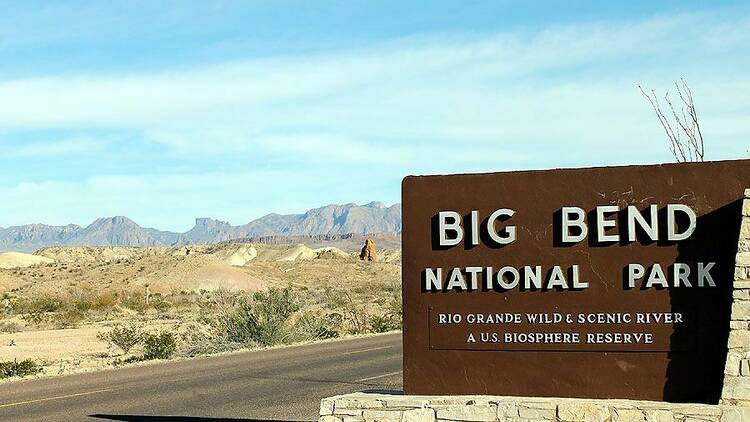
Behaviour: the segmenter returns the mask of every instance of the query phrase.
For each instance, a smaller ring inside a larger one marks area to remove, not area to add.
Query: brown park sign
[[[406,394],[470,394],[602,398],[623,398],[716,403],[720,397],[727,351],[734,262],[739,232],[742,193],[750,184],[750,160],[701,163],[413,177],[403,181],[404,386]]]

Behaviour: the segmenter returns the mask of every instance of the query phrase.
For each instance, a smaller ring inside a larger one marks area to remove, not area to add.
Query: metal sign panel
[[[742,192],[750,185],[750,160],[720,162],[413,177],[403,179],[404,388],[407,394],[473,394],[642,399],[676,401],[717,402],[720,395],[727,349],[733,270],[740,224]]]

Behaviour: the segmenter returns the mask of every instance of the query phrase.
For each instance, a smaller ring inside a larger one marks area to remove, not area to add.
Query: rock
[[[325,399],[321,400],[320,408],[320,412],[319,413],[321,416],[332,415],[334,410],[334,400],[330,399]]]
[[[11,252],[7,252],[5,253],[0,253],[0,269],[11,269],[26,268],[41,265],[51,264],[56,261],[47,257],[23,253]]]
[[[337,248],[333,247],[326,247],[324,248],[320,248],[315,250],[316,254],[316,259],[347,259],[351,256],[345,252],[344,252]]]
[[[528,404],[524,404],[518,407],[519,415],[521,419],[542,420],[555,420],[557,407],[554,403],[530,403]]]
[[[731,316],[732,320],[750,320],[750,302],[741,301],[743,302],[734,302],[732,306],[732,311]]]
[[[728,400],[750,400],[750,377],[734,377],[726,376],[724,380],[724,390],[722,396],[723,399]]]
[[[724,374],[732,376],[739,376],[742,357],[742,355],[737,353],[729,352],[727,356]]]
[[[334,410],[334,415],[339,416],[362,416],[363,411],[362,409],[354,408],[341,408],[335,407]]]
[[[363,410],[362,416],[365,422],[401,422],[402,416],[402,412],[393,410]]]
[[[245,266],[249,262],[256,258],[258,254],[256,248],[252,247],[240,247],[229,256],[225,260],[226,263],[232,266],[239,266],[237,267]]]
[[[674,416],[673,412],[665,410],[656,410],[647,413],[647,422],[674,422]]]
[[[560,404],[558,408],[558,416],[561,421],[590,422],[604,422],[610,419],[610,414],[605,406],[599,406],[592,404],[572,404]]]
[[[396,398],[386,398],[386,407],[413,408],[427,408],[431,401],[425,397],[419,396],[411,396],[405,395],[403,396],[393,396]]]
[[[744,349],[750,347],[750,330],[731,330],[729,335],[728,346],[729,349],[736,349],[740,348]]]
[[[443,408],[438,408],[436,412],[437,419],[445,419],[457,421],[470,421],[474,422],[489,421],[497,421],[497,407],[486,405],[457,405],[455,406],[447,406]]]
[[[499,402],[497,405],[497,416],[500,421],[511,420],[519,417],[519,412],[517,404],[513,403]]]
[[[738,281],[747,280],[748,278],[748,268],[746,267],[740,266],[736,266],[734,272],[734,277],[735,283]]]
[[[741,422],[750,420],[750,408],[739,408],[734,409],[728,409],[724,411],[721,418],[721,422]]]
[[[750,252],[739,252],[736,256],[736,266],[750,266]],[[741,236],[747,240],[750,236],[750,224],[743,223]],[[747,220],[750,221],[750,219]]]
[[[402,417],[401,422],[427,422],[435,420],[435,413],[434,409],[425,408],[423,409],[418,409],[408,410],[404,411]]]
[[[640,410],[634,409],[616,409],[617,419],[618,422],[646,422],[646,418],[644,412]]]
[[[382,400],[370,398],[365,396],[352,395],[336,399],[335,406],[335,412],[339,412],[340,409],[376,409],[385,407],[385,404]]]
[[[360,255],[360,260],[367,261],[375,261],[377,257],[377,249],[374,240],[367,238],[365,244],[362,249]]]
[[[748,322],[746,321],[730,321],[730,329],[737,330],[745,330],[749,328]]]

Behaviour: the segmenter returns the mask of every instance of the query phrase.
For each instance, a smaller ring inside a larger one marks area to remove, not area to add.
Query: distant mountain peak
[[[207,217],[200,217],[195,219],[195,227],[208,227],[227,226],[231,225],[227,222]]]
[[[97,218],[89,227],[93,226],[102,225],[138,225],[134,221],[124,216],[116,216],[112,217]]]
[[[219,243],[232,240],[266,236],[305,236],[386,233],[401,232],[401,209],[400,204],[387,207],[381,202],[374,201],[364,205],[352,203],[342,205],[332,204],[310,210],[302,214],[284,214],[271,213],[243,225],[233,226],[227,222],[207,217],[196,218],[194,227],[183,234],[142,227],[128,217],[120,216],[99,218],[84,228],[75,225],[59,226],[48,226],[40,224],[0,228],[0,251],[32,251],[45,246],[70,245],[85,246],[133,246],[137,247]]]

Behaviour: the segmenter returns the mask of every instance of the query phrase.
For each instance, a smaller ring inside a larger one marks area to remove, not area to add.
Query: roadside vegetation
[[[35,374],[41,371],[41,368],[38,364],[31,360],[27,359],[20,362],[16,360],[12,361],[0,361],[0,379],[3,379],[13,377],[21,377]]]
[[[400,329],[402,313],[400,284],[395,282],[359,289],[337,289],[330,286],[318,289],[303,287],[274,287],[254,293],[224,290],[174,293],[170,295],[150,294],[148,298],[141,292],[129,291],[84,294],[67,292],[49,293],[31,298],[16,296],[12,293],[4,295],[4,307],[0,315],[0,333],[17,333],[26,331],[68,329],[91,326],[100,327],[96,338],[107,346],[107,353],[97,356],[111,366],[119,366],[144,361],[198,356],[244,349],[260,348],[370,333],[381,333]],[[44,365],[52,365],[56,362],[23,361],[0,362],[0,378],[38,374]]]
[[[334,248],[312,249],[302,245],[269,245],[223,244],[167,248],[118,248],[60,247],[45,249],[38,253],[56,261],[27,267],[0,270],[0,362],[6,362],[11,374],[3,377],[23,375],[25,363],[17,368],[14,362],[32,362],[42,371],[30,370],[25,375],[41,372],[50,375],[88,371],[145,361],[181,358],[396,330],[401,329],[400,250],[382,250],[375,261],[361,261],[357,252],[346,253]]]
[[[386,332],[401,329],[401,309],[400,286],[389,285],[379,289],[380,295],[373,304],[367,304],[353,299],[350,293],[327,288],[320,292],[288,288],[274,288],[250,295],[225,292],[217,292],[213,302],[206,307],[206,312],[201,320],[203,330],[187,330],[182,338],[184,354],[190,356],[246,348],[265,347],[352,335]]]

